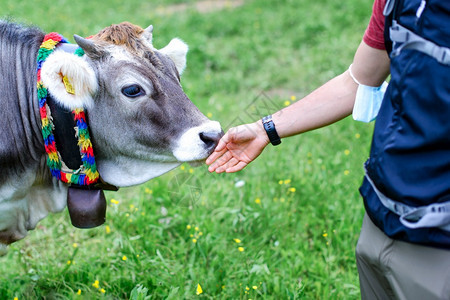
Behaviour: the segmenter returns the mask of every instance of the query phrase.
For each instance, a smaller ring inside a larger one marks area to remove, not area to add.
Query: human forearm
[[[347,116],[352,112],[358,85],[351,77],[348,70],[326,83],[301,100],[271,115],[279,136],[283,138],[325,126],[335,122]],[[260,155],[269,142],[261,120],[252,123],[230,128],[221,140],[215,150],[206,161],[210,172],[235,172],[241,170]],[[380,85],[389,72],[389,59],[384,51],[378,50],[361,43],[355,55],[352,68],[352,73],[362,84],[376,86]]]
[[[276,129],[281,138],[287,137],[318,128],[322,127],[335,122],[347,116],[352,112],[357,86],[347,72],[346,72],[334,78],[323,85],[304,98],[285,108],[273,114],[273,118]]]
[[[283,138],[325,126],[335,122],[351,114],[355,100],[358,84],[352,79],[348,70],[332,79],[301,100],[273,114],[273,118],[278,134]],[[386,78],[389,73],[389,59],[385,51],[372,48],[362,42],[356,51],[352,66],[352,70],[355,77],[363,84],[371,86],[379,86]]]

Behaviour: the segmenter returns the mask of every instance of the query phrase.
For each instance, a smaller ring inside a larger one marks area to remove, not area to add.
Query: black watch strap
[[[281,140],[277,132],[274,124],[271,115],[270,115],[263,117],[262,120],[263,125],[266,132],[272,145],[279,145],[281,142]]]

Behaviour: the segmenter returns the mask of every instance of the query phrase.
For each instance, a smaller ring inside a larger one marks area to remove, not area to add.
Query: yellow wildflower
[[[187,225],[186,227],[188,230],[191,229],[191,225]]]
[[[110,226],[106,225],[105,228],[106,233],[109,234],[111,231]]]
[[[203,232],[199,232],[198,235],[201,236],[203,235]]]
[[[289,191],[292,193],[296,192],[296,188],[295,187],[291,187],[290,189],[289,187]]]
[[[188,173],[189,172],[191,174],[195,173],[194,172],[194,170],[193,169],[189,169]]]
[[[261,199],[260,198],[256,198],[255,201],[256,204],[261,204]]]
[[[100,292],[104,294],[106,292],[104,288],[100,289]]]
[[[251,289],[247,286],[246,287],[245,289],[247,290],[247,291]]]
[[[145,188],[145,193],[149,194],[153,194],[153,191],[151,189],[147,188]]]
[[[288,100],[287,100],[284,102],[284,106],[288,106],[292,103]]]
[[[245,250],[244,247],[238,247],[238,249],[241,253],[242,252]]]
[[[128,260],[127,259],[127,258],[124,254],[122,257],[123,262],[124,261]]]
[[[358,139],[362,136],[358,133],[356,133],[355,136],[356,139]]]
[[[68,260],[67,263],[67,265],[70,265],[72,263],[71,260]]]
[[[80,295],[81,295],[81,289],[78,289],[77,293],[75,294]]]
[[[185,166],[183,165],[179,168],[183,171],[185,170]]]
[[[344,175],[349,175],[350,171],[349,170],[345,170],[344,173]]]
[[[286,179],[285,181],[284,179],[284,184],[288,184],[291,183],[291,179]]]
[[[197,241],[197,239],[193,238],[192,241],[194,243],[198,242]]]
[[[132,204],[129,205],[130,210],[132,210],[136,207]]]
[[[77,248],[78,246],[78,244],[77,243],[73,243],[72,247],[73,245],[73,248]]]
[[[291,101],[295,101],[296,100],[296,96],[295,95],[291,95],[290,99]]]
[[[202,286],[201,288],[200,284],[197,285],[196,294],[199,295],[203,293]]]
[[[210,112],[208,112],[207,115],[208,118],[212,118],[213,114]]]
[[[115,199],[111,199],[111,201],[110,199],[111,203],[116,205],[119,204],[119,201]]]
[[[14,300],[18,300],[18,297],[14,297]]]
[[[237,238],[236,238],[233,240],[237,243],[241,243],[241,240]]]
[[[98,280],[94,280],[96,281],[91,285],[94,287],[98,289],[99,287],[99,281]]]
[[[278,184],[279,182],[279,185],[281,185],[285,182],[283,180],[279,180]]]
[[[257,286],[253,286],[251,287],[255,290],[259,288]]]
[[[327,237],[328,235],[326,232],[322,234],[323,237]]]
[[[199,227],[195,227],[195,231],[199,231]]]

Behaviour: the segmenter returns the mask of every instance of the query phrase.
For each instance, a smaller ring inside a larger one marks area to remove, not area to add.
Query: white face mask
[[[351,69],[351,64],[349,70],[350,75],[355,82],[359,85],[357,91],[354,105],[352,115],[354,120],[365,122],[371,122],[377,117],[388,83],[384,82],[380,87],[374,87],[361,84],[353,75]]]

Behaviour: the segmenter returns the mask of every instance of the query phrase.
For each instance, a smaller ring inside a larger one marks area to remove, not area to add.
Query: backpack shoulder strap
[[[384,33],[386,48],[391,58],[398,56],[402,50],[409,49],[417,50],[434,58],[440,63],[446,65],[450,65],[450,48],[442,47],[426,39],[400,24],[398,20],[400,10],[403,4],[404,0],[387,0],[383,12],[385,18],[385,24]],[[421,15],[428,3],[428,0],[421,0],[416,12],[416,18],[420,19]]]
[[[383,11],[383,14],[385,17],[391,14],[393,10],[395,2],[395,0],[387,0]]]
[[[403,2],[403,0],[387,0],[384,7],[383,14],[385,17],[384,35],[385,45],[386,51],[390,54],[392,50],[392,45],[393,43],[390,37],[390,27],[392,26],[393,20],[396,20],[397,18],[398,9],[400,5],[400,2]]]

